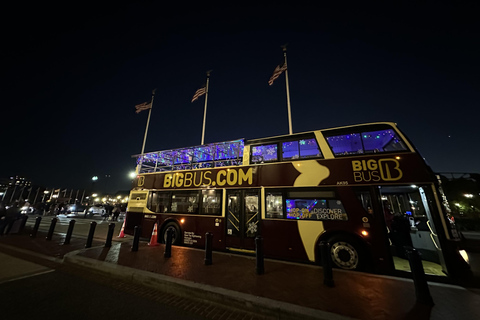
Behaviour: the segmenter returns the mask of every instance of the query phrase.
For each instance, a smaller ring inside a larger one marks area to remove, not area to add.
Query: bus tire
[[[169,229],[173,230],[172,237],[172,245],[179,245],[181,242],[181,232],[179,227],[177,223],[173,222],[170,222],[166,224],[162,230],[162,243],[166,243],[167,236],[167,232]]]
[[[355,270],[359,271],[364,270],[366,257],[362,245],[356,239],[350,236],[344,235],[338,235],[331,237],[328,241],[330,245],[330,249],[329,251],[332,262],[332,266],[342,269],[347,270]]]

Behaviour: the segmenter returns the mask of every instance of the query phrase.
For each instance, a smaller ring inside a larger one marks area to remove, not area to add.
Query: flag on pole
[[[275,79],[276,80],[283,72],[283,71],[287,70],[287,65],[284,61],[283,63],[277,66],[274,71],[268,82],[270,86],[271,85],[272,85]]]
[[[198,99],[198,98],[206,93],[206,86],[203,86],[203,87],[197,90],[194,95],[191,101],[192,102],[193,102]]]
[[[135,106],[136,112],[137,113],[141,112],[141,111],[150,109],[152,106],[152,102],[150,101],[151,102],[146,102],[139,104]]]

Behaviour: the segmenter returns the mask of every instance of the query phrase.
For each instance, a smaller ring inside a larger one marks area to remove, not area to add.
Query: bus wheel
[[[167,232],[168,230],[172,230],[172,244],[176,245],[180,244],[181,236],[180,229],[176,223],[174,222],[170,222],[166,224],[166,225],[163,229],[163,243],[166,243],[167,237]]]
[[[362,253],[360,249],[360,246],[357,241],[349,237],[339,236],[335,236],[328,240],[330,244],[330,253],[333,264],[337,267],[342,269],[351,270],[361,270]]]

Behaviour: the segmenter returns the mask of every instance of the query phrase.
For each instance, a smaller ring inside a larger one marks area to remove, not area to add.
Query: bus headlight
[[[464,260],[465,262],[469,264],[469,258],[468,253],[464,250],[459,250],[460,257],[461,256]]]

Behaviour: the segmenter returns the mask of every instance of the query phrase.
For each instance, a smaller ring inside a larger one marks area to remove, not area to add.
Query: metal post
[[[409,262],[414,283],[417,302],[428,305],[434,305],[434,303],[430,293],[423,266],[420,253],[416,249],[411,247],[405,246],[404,248],[406,252]]]
[[[87,241],[85,245],[85,248],[90,248],[92,245],[93,238],[95,230],[97,223],[94,221],[93,220],[90,224],[89,235],[88,233]]]
[[[30,237],[34,238],[35,237],[36,237],[37,232],[42,219],[42,217],[40,216],[38,217],[36,217],[35,224],[31,234],[30,233]]]
[[[107,238],[105,243],[105,247],[111,247],[112,243],[112,239],[114,231],[115,225],[115,223],[110,223],[108,227],[108,229]]]
[[[135,226],[134,229],[134,234],[133,243],[131,249],[132,252],[134,252],[138,251],[139,241],[141,230],[141,226]]]
[[[259,235],[255,238],[256,256],[256,266],[255,270],[257,275],[261,275],[264,274],[264,256],[263,243],[263,239],[264,238]]]
[[[205,255],[204,264],[207,265],[212,265],[212,247],[213,237],[213,233],[207,232],[205,236]]]
[[[320,243],[321,257],[323,266],[324,274],[324,284],[329,287],[334,287],[333,273],[332,268],[332,263],[330,255],[330,245],[329,243],[325,241],[321,241]]]
[[[48,233],[47,234],[46,240],[51,240],[54,232],[55,226],[57,222],[58,219],[55,217],[56,218],[52,218]]]
[[[173,234],[173,230],[172,229],[168,229],[166,233],[167,233],[165,248],[164,254],[164,258],[170,258],[171,256],[171,250]]]
[[[76,221],[72,219],[69,223],[69,225],[66,236],[64,243],[64,245],[67,244],[71,243],[70,242],[73,231],[74,226]]]

